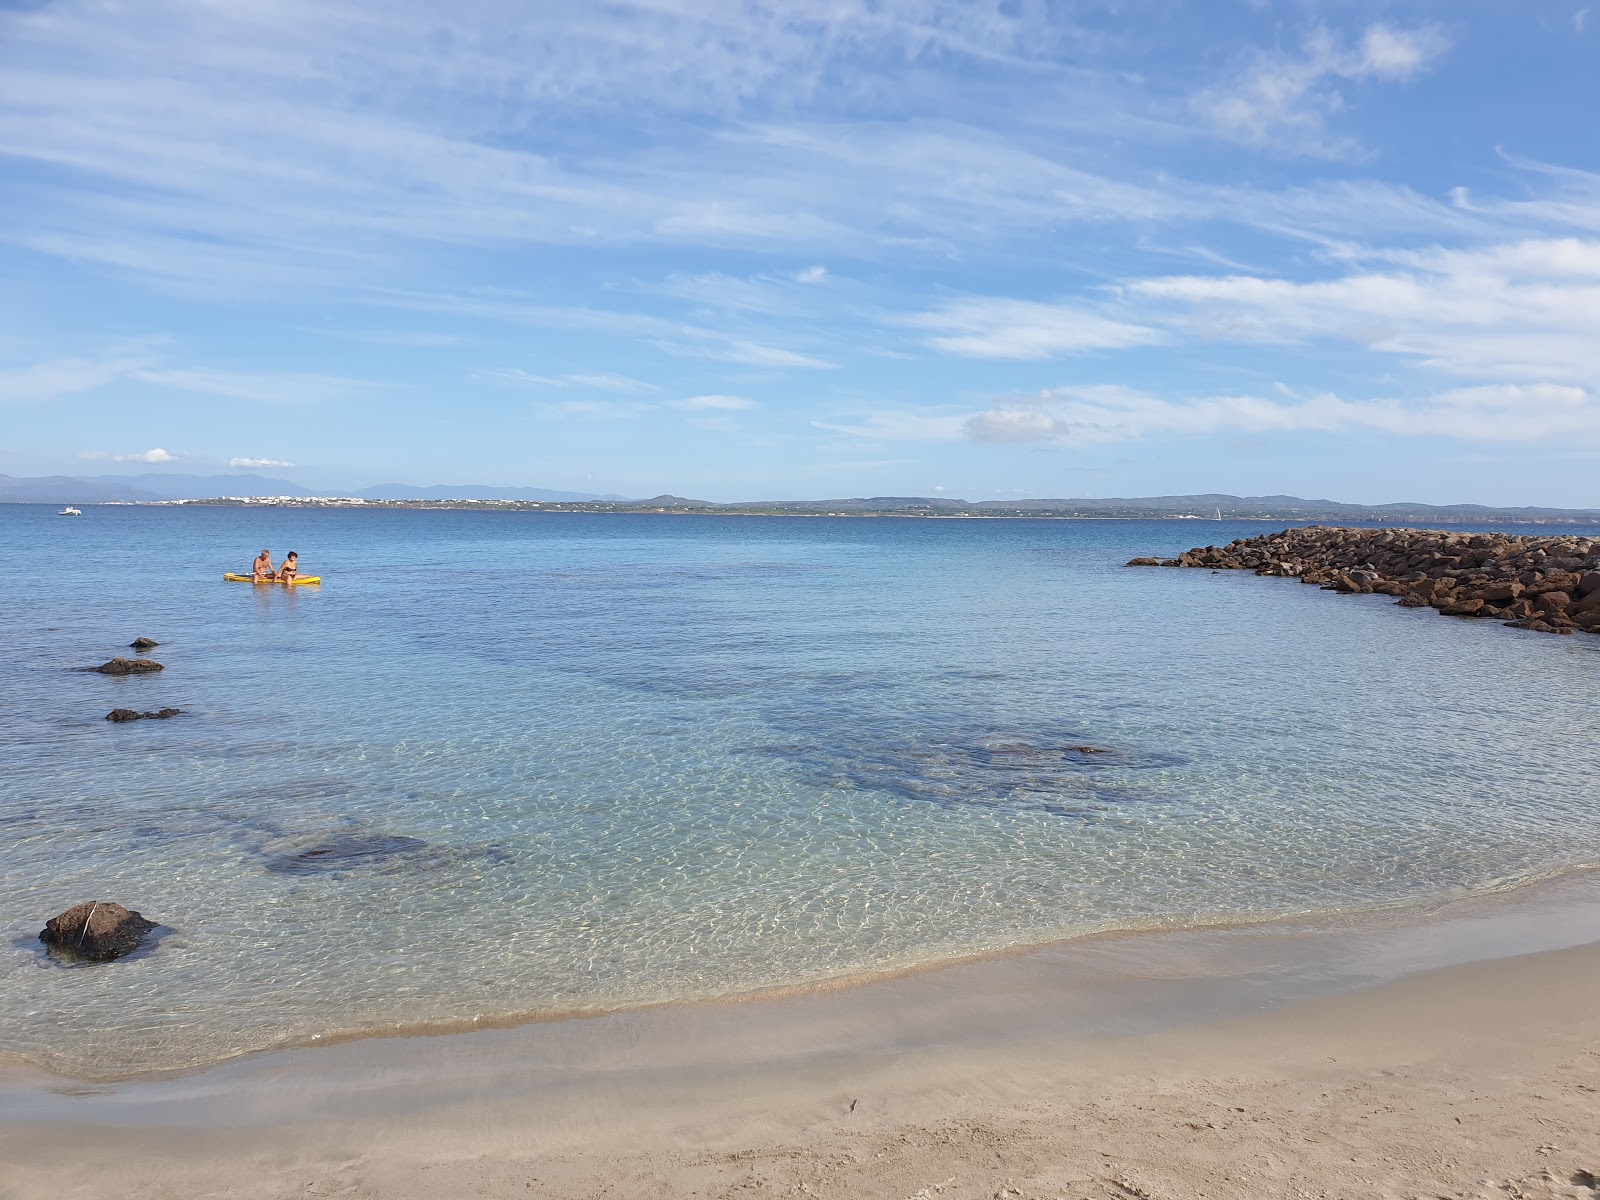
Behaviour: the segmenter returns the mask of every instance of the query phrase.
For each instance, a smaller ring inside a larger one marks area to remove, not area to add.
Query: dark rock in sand
[[[264,865],[268,871],[283,874],[319,874],[374,866],[394,856],[427,848],[427,842],[410,836],[349,834],[335,837],[299,851],[269,858]]]
[[[130,648],[140,651],[146,651],[156,647],[160,644],[149,638],[141,636],[137,638],[130,644]]]
[[[164,669],[164,665],[152,660],[141,659],[137,660],[124,658],[119,656],[92,670],[103,674],[117,676],[157,672]]]
[[[127,954],[137,948],[146,934],[157,927],[157,923],[150,921],[137,912],[111,902],[93,902],[76,905],[48,921],[39,939],[64,955],[99,962],[109,961]]]
[[[165,719],[180,714],[182,710],[171,707],[153,710],[141,712],[126,708],[118,708],[107,714],[106,720],[119,723],[147,719]]]

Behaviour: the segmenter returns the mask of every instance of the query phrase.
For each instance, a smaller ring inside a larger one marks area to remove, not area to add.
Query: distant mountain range
[[[284,497],[309,497],[315,495],[335,495],[388,500],[434,500],[467,499],[515,501],[617,502],[628,499],[622,496],[530,488],[442,485],[421,487],[391,483],[353,491],[315,491],[290,481],[253,474],[195,475],[172,473],[148,473],[132,475],[13,477],[0,474],[0,502],[75,503],[142,502],[257,496]]]
[[[69,503],[141,502],[249,497],[308,498],[338,496],[401,504],[449,505],[453,501],[505,506],[552,505],[581,510],[747,513],[767,515],[1024,516],[1158,518],[1178,517],[1302,521],[1369,521],[1398,524],[1501,521],[1515,523],[1600,523],[1600,509],[1499,508],[1475,504],[1435,505],[1409,501],[1367,505],[1281,495],[1243,497],[1218,493],[1138,497],[995,500],[972,501],[946,497],[862,497],[819,500],[777,500],[719,503],[666,494],[647,499],[524,487],[383,484],[352,491],[313,491],[290,481],[251,474],[199,475],[147,473],[136,475],[61,476],[22,478],[0,475],[0,502]]]

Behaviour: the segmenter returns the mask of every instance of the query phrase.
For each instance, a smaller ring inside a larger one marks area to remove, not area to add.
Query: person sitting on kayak
[[[287,555],[277,574],[277,578],[280,582],[293,583],[297,575],[297,552],[291,551]]]
[[[252,570],[253,582],[271,581],[277,577],[268,550],[264,549],[253,563]]]

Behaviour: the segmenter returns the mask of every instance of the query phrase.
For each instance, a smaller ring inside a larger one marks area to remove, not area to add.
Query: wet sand
[[[90,1197],[789,1196],[1042,1200],[1047,1197],[1600,1197],[1600,880],[1590,873],[1503,896],[1349,919],[1088,939],[848,988],[756,1002],[694,1005],[439,1037],[385,1038],[255,1056],[198,1072],[104,1086],[12,1069],[0,1082],[0,1198]]]

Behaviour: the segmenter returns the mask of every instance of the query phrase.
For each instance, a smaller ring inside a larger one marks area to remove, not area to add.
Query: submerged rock
[[[943,805],[1082,816],[1149,800],[1149,794],[1130,788],[1127,773],[1170,766],[1179,760],[1173,756],[1141,753],[1083,742],[1081,730],[1041,727],[1002,733],[969,726],[946,727],[919,736],[865,728],[818,745],[794,744],[752,747],[748,752],[783,758],[801,769],[817,787],[884,792],[906,799]]]
[[[147,719],[165,719],[180,714],[182,710],[174,707],[168,707],[157,710],[152,710],[141,712],[127,708],[118,708],[107,714],[106,720],[119,723]]]
[[[137,638],[130,644],[130,648],[140,651],[146,651],[157,647],[159,643],[147,637],[142,636]]]
[[[164,664],[146,659],[130,659],[119,656],[92,670],[103,674],[117,676],[157,672],[164,669]]]
[[[106,962],[130,953],[139,946],[145,935],[159,925],[136,912],[110,901],[80,903],[48,921],[39,935],[40,940],[62,954],[91,961]]]
[[[298,851],[269,858],[264,865],[268,871],[283,874],[318,874],[373,866],[397,855],[418,851],[428,846],[422,839],[402,835],[364,834],[350,834],[335,837]]]

